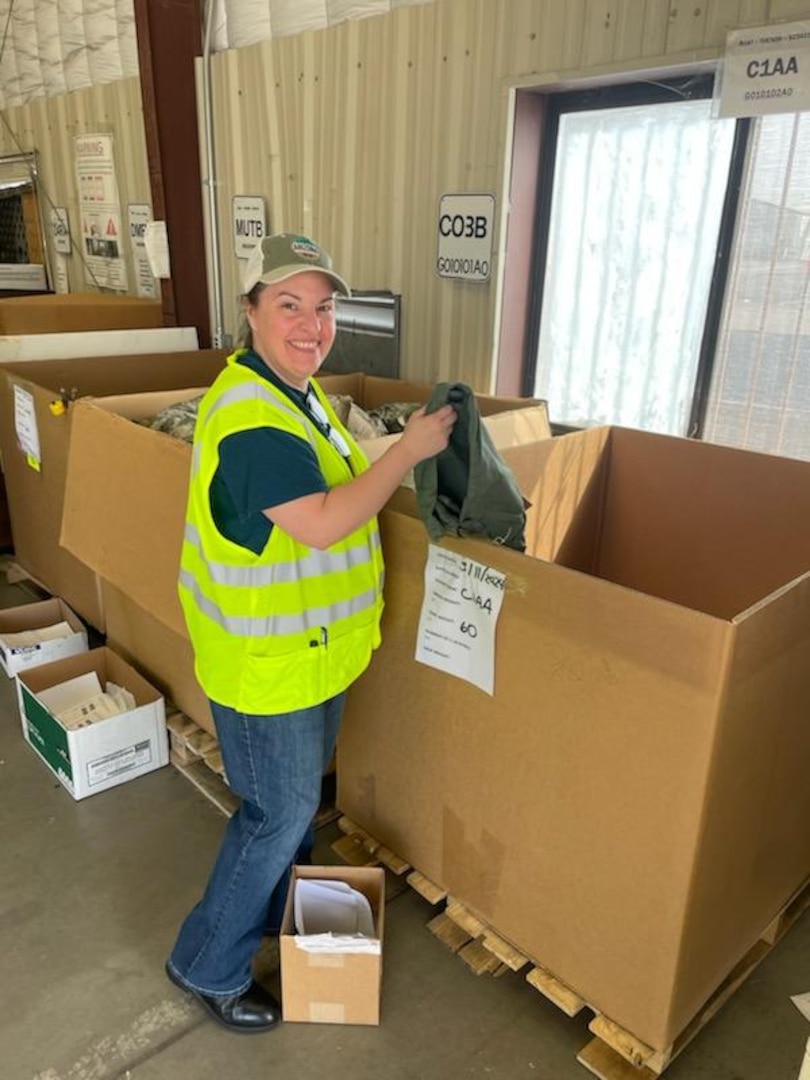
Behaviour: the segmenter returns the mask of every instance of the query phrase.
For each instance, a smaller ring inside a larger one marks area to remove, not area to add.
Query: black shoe
[[[228,997],[222,997],[203,994],[185,985],[175,975],[167,963],[165,967],[166,973],[172,983],[196,999],[214,1020],[229,1030],[241,1033],[251,1033],[267,1031],[280,1024],[281,1016],[279,1004],[271,994],[255,981],[251,985],[242,995]]]

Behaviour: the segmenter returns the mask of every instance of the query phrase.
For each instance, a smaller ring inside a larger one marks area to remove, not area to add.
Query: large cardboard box
[[[61,543],[77,558],[176,634],[186,634],[177,589],[192,448],[182,441],[135,422],[150,417],[171,402],[195,395],[198,389],[157,394],[136,394],[77,402],[72,409],[72,427]],[[364,376],[333,376],[319,380],[328,393],[348,393],[343,387],[352,386],[354,399],[367,406],[384,401],[428,400],[432,387]],[[544,404],[520,399],[481,397],[478,403],[483,416],[510,413],[514,424],[497,423],[499,439],[520,438],[524,419],[521,407],[527,407],[532,416],[532,428],[549,429]],[[543,424],[537,424],[538,410]]]
[[[387,577],[382,647],[349,696],[338,754],[338,805],[351,819],[476,913],[482,920],[601,1012],[655,1049],[668,1048],[810,874],[810,464],[629,430],[597,429],[503,451],[531,502],[526,555],[477,541],[445,540],[442,546],[504,572],[507,586],[497,626],[494,695],[414,661],[427,551],[426,532],[405,498],[380,516]]]
[[[0,665],[8,676],[15,676],[22,670],[88,651],[88,632],[75,614],[61,598],[51,598],[0,611],[0,635],[20,634],[26,631],[39,630],[64,622],[72,629],[69,635],[26,645],[9,644],[0,639]]]
[[[379,1025],[382,970],[385,876],[382,867],[295,866],[293,870],[279,938],[283,1017],[286,1022],[304,1022]],[[297,881],[317,879],[346,883],[364,895],[370,905],[374,923],[373,952],[323,951],[305,936],[295,935],[294,912],[294,897]]]
[[[162,306],[160,301],[128,296],[87,293],[53,294],[0,299],[0,335],[22,335],[105,330],[154,328],[163,326]]]
[[[99,582],[94,572],[59,545],[70,430],[74,405],[63,408],[63,399],[70,401],[88,396],[122,394],[137,390],[160,390],[209,385],[224,364],[225,353],[219,349],[171,353],[70,359],[6,365],[0,369],[0,446],[11,515],[15,559],[52,593],[61,596],[85,619],[100,630],[106,629]],[[33,468],[19,443],[15,419],[15,400],[19,397],[34,419],[41,449],[41,467]],[[105,513],[114,513],[126,499],[126,489],[120,488]]]
[[[77,801],[169,764],[164,699],[138,672],[107,647],[92,650],[79,656],[53,662],[21,673],[18,682],[21,719],[26,740]],[[61,683],[92,671],[96,673],[103,688],[108,680],[130,691],[137,702],[135,708],[85,727],[67,729],[39,698],[44,691]]]

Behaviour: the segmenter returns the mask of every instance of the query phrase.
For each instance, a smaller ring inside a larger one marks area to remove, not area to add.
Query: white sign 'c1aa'
[[[722,84],[719,97],[719,117],[743,117],[798,112],[810,109],[810,20],[753,28],[732,30],[728,33],[722,72]]]

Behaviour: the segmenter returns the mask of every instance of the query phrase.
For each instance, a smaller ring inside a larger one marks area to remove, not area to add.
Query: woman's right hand
[[[452,405],[446,405],[431,413],[426,413],[424,406],[415,411],[408,420],[399,443],[400,449],[406,452],[414,464],[439,453],[447,447],[452,429],[457,419],[457,414]]]
[[[325,492],[317,492],[265,510],[266,517],[302,544],[322,550],[343,539],[380,511],[414,465],[445,450],[457,415],[452,406],[446,405],[429,414],[421,407],[409,419],[402,435],[366,470],[347,483],[338,484]]]

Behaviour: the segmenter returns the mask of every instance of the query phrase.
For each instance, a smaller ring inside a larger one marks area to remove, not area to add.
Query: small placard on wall
[[[264,197],[258,196],[237,195],[232,198],[234,252],[237,258],[248,258],[253,249],[258,245],[266,234],[266,211]]]
[[[494,225],[495,197],[490,194],[446,194],[441,197],[437,227],[438,237],[438,249],[435,272],[441,277],[477,282],[489,281],[491,269],[491,256]]]
[[[60,254],[67,255],[71,254],[71,240],[68,213],[66,208],[58,207],[53,207],[51,211],[51,227],[54,245],[54,250]]]
[[[135,276],[137,295],[144,298],[155,298],[158,294],[157,284],[153,275],[146,245],[146,232],[149,225],[152,221],[152,210],[148,204],[133,204],[128,204],[129,233]]]
[[[728,32],[719,94],[718,113],[720,117],[748,117],[784,113],[795,113],[810,109],[810,20],[753,28],[735,29]]]

